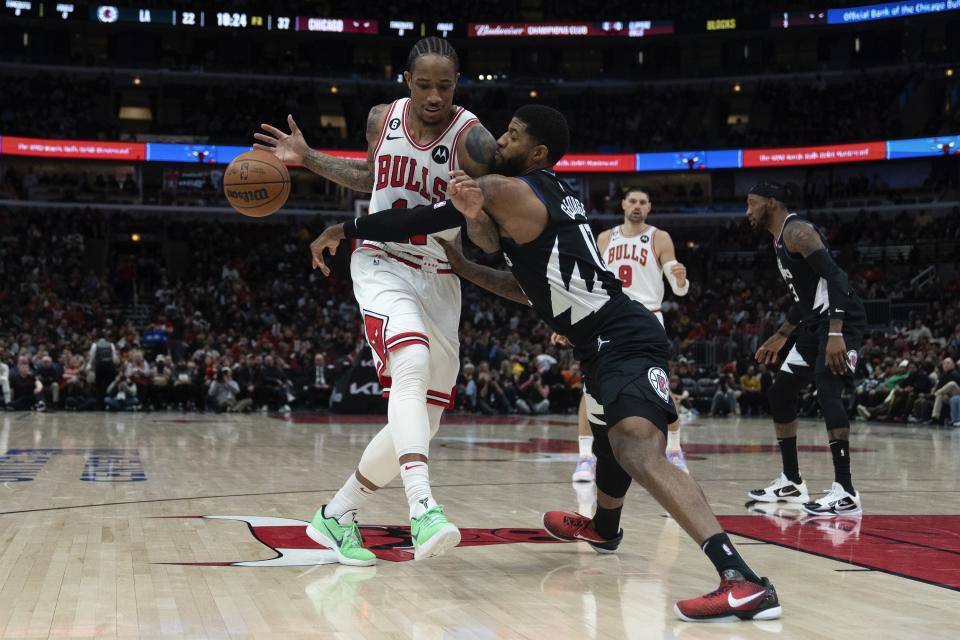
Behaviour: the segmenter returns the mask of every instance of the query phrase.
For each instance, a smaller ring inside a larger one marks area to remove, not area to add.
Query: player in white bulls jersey
[[[674,244],[669,234],[646,223],[652,205],[648,192],[635,188],[627,191],[621,203],[624,215],[623,224],[600,233],[597,239],[598,248],[608,268],[616,274],[621,281],[625,293],[645,306],[663,323],[663,315],[660,309],[664,294],[664,276],[668,280],[674,293],[679,296],[685,296],[689,288],[685,266],[676,260]],[[585,400],[582,397],[579,412],[579,445],[580,457],[572,479],[577,482],[593,482],[596,461],[591,452],[593,438],[587,417]],[[667,444],[667,456],[674,465],[687,472],[679,436],[680,424],[678,420],[668,425]]]
[[[388,423],[367,445],[357,468],[330,502],[319,509],[306,531],[311,538],[337,551],[340,562],[353,565],[373,565],[376,557],[364,547],[356,524],[359,507],[375,491],[401,474],[410,510],[412,536],[417,560],[438,555],[458,544],[461,536],[432,495],[428,470],[429,440],[437,432],[443,409],[452,406],[459,359],[460,284],[446,260],[446,253],[432,236],[414,236],[404,243],[364,242],[351,256],[351,273],[367,339],[374,356],[385,394],[389,394]],[[460,61],[448,41],[432,36],[419,41],[410,52],[404,78],[410,90],[410,97],[372,108],[367,125],[368,156],[365,162],[342,160],[309,150],[291,117],[289,135],[266,125],[255,137],[266,144],[257,146],[351,188],[372,193],[370,212],[416,207],[444,201],[451,170],[461,169],[473,177],[487,174],[497,143],[472,113],[452,103]],[[499,248],[499,238],[489,225],[470,222],[467,226],[471,239],[489,253]],[[329,269],[317,259],[317,240],[311,246],[315,265],[328,275]],[[458,228],[435,234],[450,241],[458,236]]]

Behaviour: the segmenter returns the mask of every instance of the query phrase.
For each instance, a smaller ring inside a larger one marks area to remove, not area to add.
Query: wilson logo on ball
[[[231,190],[227,191],[228,197],[245,202],[254,202],[266,200],[269,196],[267,189],[254,189],[256,190],[237,191]]]

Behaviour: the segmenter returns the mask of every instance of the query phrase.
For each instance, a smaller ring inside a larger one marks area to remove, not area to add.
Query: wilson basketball
[[[263,217],[273,214],[284,205],[290,193],[290,178],[288,170],[273,154],[260,150],[252,150],[237,156],[229,165],[224,175],[224,193],[231,206],[241,214],[252,217]]]

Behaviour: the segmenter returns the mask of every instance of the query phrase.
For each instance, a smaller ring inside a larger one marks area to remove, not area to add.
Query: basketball
[[[239,155],[229,164],[224,175],[224,193],[231,206],[241,214],[251,217],[264,217],[273,214],[284,205],[290,193],[290,178],[288,170],[275,155],[261,150],[252,150]]]

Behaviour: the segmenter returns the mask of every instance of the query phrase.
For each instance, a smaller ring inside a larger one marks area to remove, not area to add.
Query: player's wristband
[[[839,332],[828,332],[828,337],[843,337],[843,333]]]

